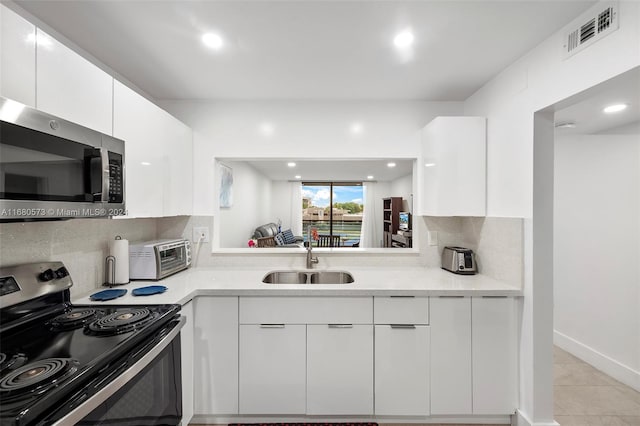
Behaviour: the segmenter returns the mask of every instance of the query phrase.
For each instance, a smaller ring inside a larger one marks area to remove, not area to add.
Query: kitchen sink
[[[347,272],[337,271],[325,271],[319,272],[310,273],[310,284],[346,284],[353,283],[354,280],[351,274]]]
[[[272,271],[265,275],[262,282],[268,284],[347,284],[355,282],[354,281],[353,277],[349,272],[343,271]]]

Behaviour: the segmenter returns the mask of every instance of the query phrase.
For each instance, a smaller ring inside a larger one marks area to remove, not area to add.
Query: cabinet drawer
[[[429,302],[427,297],[380,297],[376,296],[374,299],[374,320],[375,324],[429,324]]]
[[[373,302],[371,297],[240,297],[239,310],[239,319],[241,324],[372,324],[373,316]]]

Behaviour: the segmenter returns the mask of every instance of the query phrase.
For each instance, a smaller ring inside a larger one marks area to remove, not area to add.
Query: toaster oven
[[[145,242],[131,245],[129,248],[129,269],[130,279],[145,280],[159,280],[178,272],[188,268],[191,264],[192,258],[191,245],[189,240],[183,239],[175,239],[171,240],[161,240]]]

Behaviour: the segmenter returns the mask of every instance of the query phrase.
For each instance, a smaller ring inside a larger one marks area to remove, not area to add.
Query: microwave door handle
[[[102,173],[101,172],[102,179],[101,186],[102,190],[101,195],[101,201],[105,203],[109,202],[110,176],[109,157],[107,148],[100,148],[101,167]]]

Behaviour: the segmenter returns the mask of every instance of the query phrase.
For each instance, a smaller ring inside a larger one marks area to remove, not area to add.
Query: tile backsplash
[[[104,281],[104,267],[105,259],[108,254],[108,243],[118,235],[132,242],[156,239],[157,232],[157,220],[152,218],[143,219],[74,219],[62,221],[7,223],[0,224],[0,266],[7,266],[16,264],[56,260],[62,261],[69,270],[74,282],[72,294],[83,294],[101,286]]]
[[[523,243],[524,235],[523,231],[524,221],[518,218],[476,217],[422,217],[423,222],[426,229],[420,243],[420,247],[425,266],[440,267],[443,247],[452,245],[465,247],[474,250],[479,270],[481,274],[519,286],[523,284]],[[426,231],[437,231],[438,246],[427,246]]]
[[[105,258],[108,254],[108,243],[118,235],[132,243],[165,238],[192,238],[193,226],[208,227],[212,240],[213,216],[180,216],[178,217],[134,219],[74,219],[66,221],[11,223],[0,224],[0,266],[43,261],[60,260],[67,266],[74,281],[73,294],[86,294],[104,283],[104,268]],[[348,253],[324,257],[325,267],[347,267],[353,264],[360,266],[373,266],[386,265],[403,266],[422,265],[439,268],[442,249],[447,245],[458,245],[471,248],[476,252],[480,272],[485,275],[522,286],[523,250],[523,219],[478,217],[422,217],[415,220],[414,232],[420,232],[420,253],[404,256],[391,256],[380,253],[363,256],[353,256]],[[195,266],[234,266],[283,264],[288,261],[281,256],[268,255],[262,256],[212,253],[211,243],[201,243]],[[438,246],[427,246],[426,230],[438,232]],[[301,255],[287,257],[292,267],[302,267],[305,258]],[[194,255],[198,247],[194,244]]]

